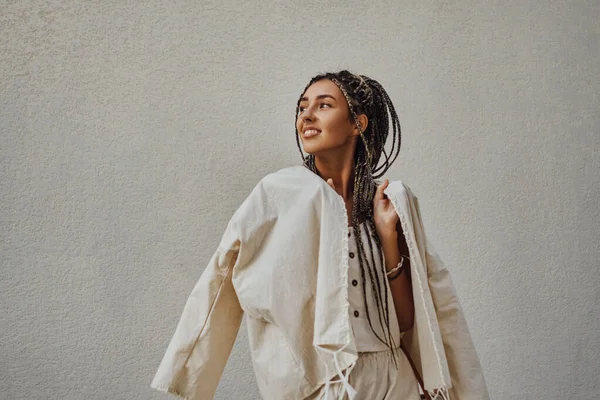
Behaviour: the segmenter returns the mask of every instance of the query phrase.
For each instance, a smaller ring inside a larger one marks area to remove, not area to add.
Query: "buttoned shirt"
[[[377,292],[373,290],[372,280],[387,287],[386,290],[381,290],[382,301],[386,303],[389,315],[389,327],[395,347],[399,347],[401,336],[389,283],[385,276],[385,258],[371,237],[373,251],[373,260],[370,256],[370,251],[366,250],[370,263],[374,264],[370,267],[365,265],[364,284],[359,261],[355,227],[349,226],[349,249],[348,294],[350,318],[353,333],[355,337],[357,351],[364,352],[384,351],[390,348],[381,339],[386,338],[386,328],[379,322],[378,311],[375,297]],[[368,250],[368,235],[364,221],[359,226],[363,247]],[[369,269],[378,271],[379,273],[369,272]],[[380,254],[384,262],[380,262]]]

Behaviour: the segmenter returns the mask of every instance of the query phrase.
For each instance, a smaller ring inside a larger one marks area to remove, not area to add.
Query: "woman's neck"
[[[336,192],[343,198],[346,203],[352,202],[354,182],[354,169],[353,158],[331,158],[315,157],[315,166],[320,177],[326,181],[332,178]]]

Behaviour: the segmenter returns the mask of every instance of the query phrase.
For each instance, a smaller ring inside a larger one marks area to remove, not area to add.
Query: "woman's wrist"
[[[381,240],[382,244],[389,243],[397,243],[398,235],[398,233],[395,228],[393,229],[387,228],[383,228],[385,229],[377,229],[377,234]]]
[[[393,231],[386,234],[380,235],[380,239],[382,247],[383,254],[385,262],[385,269],[386,273],[397,267],[398,263],[402,260],[400,250],[397,243],[398,239],[397,232]]]
[[[408,263],[409,261],[409,257],[404,255],[400,255],[401,258],[400,262],[398,262],[397,266],[391,269],[386,272],[386,276],[390,281],[395,279],[396,278],[401,274]]]

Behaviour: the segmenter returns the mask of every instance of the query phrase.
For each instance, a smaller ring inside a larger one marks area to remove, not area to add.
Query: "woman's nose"
[[[302,118],[304,122],[311,121],[312,121],[312,117],[313,116],[309,115],[304,114],[302,117]]]
[[[302,111],[302,116],[303,120],[311,120],[313,117],[313,111],[311,107],[308,107]]]

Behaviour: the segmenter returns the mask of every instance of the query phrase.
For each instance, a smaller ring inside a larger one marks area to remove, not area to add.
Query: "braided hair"
[[[391,333],[387,298],[388,294],[385,271],[376,268],[373,246],[377,246],[379,253],[379,265],[383,265],[383,254],[381,241],[376,232],[373,216],[373,200],[379,182],[374,180],[384,175],[395,160],[400,150],[401,134],[399,120],[391,100],[379,82],[364,75],[356,75],[346,70],[335,73],[329,72],[312,77],[297,101],[296,114],[297,119],[302,96],[314,82],[327,79],[335,83],[344,95],[348,104],[350,122],[354,122],[359,130],[361,140],[357,141],[354,156],[354,177],[352,225],[356,234],[358,257],[361,273],[363,294],[368,322],[375,336],[390,349],[394,363],[397,369],[396,352],[398,348]],[[376,317],[383,331],[383,338],[379,336],[373,327],[373,318],[369,309],[366,294],[366,283],[367,275],[375,298],[376,309]],[[305,167],[317,174],[314,155],[304,156],[300,143],[298,131],[296,127],[296,141]],[[384,147],[389,133],[388,113],[391,121],[393,137],[392,148],[389,155]],[[368,255],[363,243],[359,221],[364,221],[367,235]],[[362,130],[357,118],[361,114],[365,114],[369,120],[366,130]],[[386,159],[378,166],[382,153]]]

